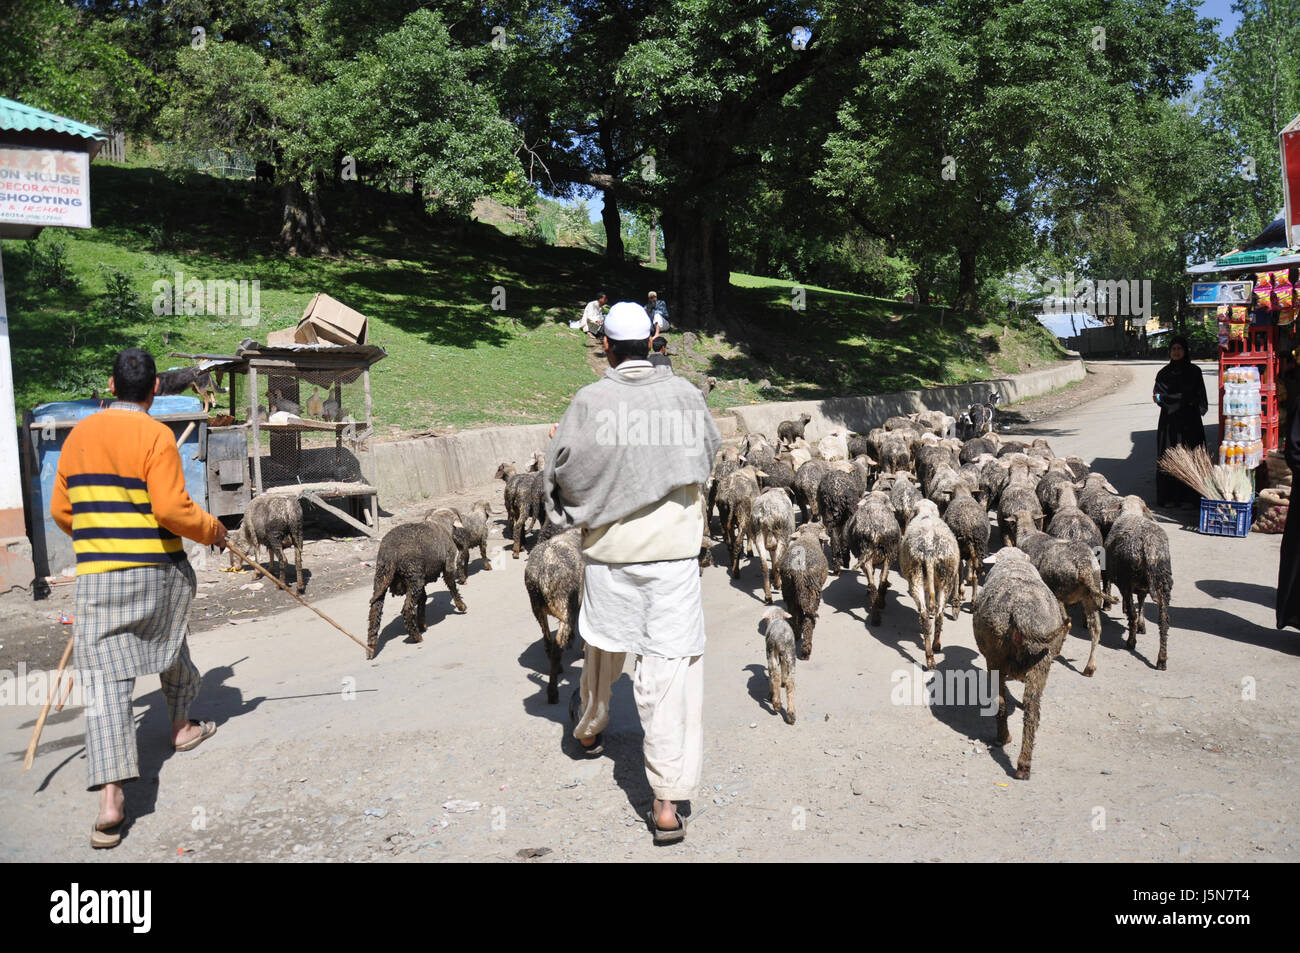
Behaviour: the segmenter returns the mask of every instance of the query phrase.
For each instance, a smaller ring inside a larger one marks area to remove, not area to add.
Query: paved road
[[[447,592],[431,588],[431,627],[422,646],[404,643],[396,599],[386,604],[383,647],[376,661],[305,610],[296,609],[196,636],[191,647],[206,680],[195,714],[220,721],[219,735],[192,753],[167,756],[163,735],[166,716],[155,678],[140,679],[143,778],[128,787],[127,813],[136,819],[119,849],[92,855],[86,844],[94,797],[85,792],[81,712],[71,709],[50,719],[33,772],[17,773],[36,708],[0,707],[0,733],[9,754],[0,773],[0,858],[19,860],[514,860],[520,851],[546,848],[543,860],[851,860],[1295,860],[1300,831],[1294,808],[1300,633],[1277,633],[1271,621],[1279,538],[1215,539],[1167,521],[1175,572],[1168,672],[1157,672],[1154,609],[1135,655],[1125,651],[1118,612],[1106,621],[1095,678],[1080,676],[1089,645],[1080,619],[1048,681],[1031,781],[1012,779],[1022,724],[1017,710],[1008,749],[989,748],[995,725],[973,705],[905,705],[922,656],[914,608],[896,576],[881,626],[866,626],[863,585],[850,572],[827,584],[813,659],[797,666],[799,724],[790,727],[766,709],[763,647],[755,627],[762,610],[759,567],[750,564],[734,584],[720,567],[706,570],[706,787],[695,801],[686,844],[654,849],[640,815],[651,797],[639,759],[640,730],[626,677],[616,684],[606,757],[572,761],[563,706],[544,702],[545,659],[522,585],[523,560],[473,575],[464,590],[469,614],[450,614]],[[1148,395],[1157,364],[1137,365],[1129,387],[1023,432],[1047,437],[1059,454],[1082,454],[1124,491],[1151,494],[1155,410]],[[966,612],[945,627],[941,677],[982,667]],[[322,609],[363,633],[368,592],[359,590],[325,600]],[[561,698],[567,699],[581,665],[568,660]]]

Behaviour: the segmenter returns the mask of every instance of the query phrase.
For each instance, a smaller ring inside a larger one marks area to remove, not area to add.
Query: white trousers
[[[636,658],[633,680],[634,696],[644,734],[643,752],[647,779],[658,800],[685,801],[695,797],[701,775],[703,740],[702,715],[703,691],[703,663],[701,655],[672,659],[641,655]],[[607,652],[589,644],[585,647],[584,664],[580,685],[582,712],[572,735],[579,740],[592,737],[608,726],[611,685],[621,675],[627,654]]]

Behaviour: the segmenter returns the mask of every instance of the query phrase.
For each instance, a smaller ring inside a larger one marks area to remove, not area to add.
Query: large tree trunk
[[[601,215],[606,237],[605,257],[610,260],[621,263],[625,256],[624,245],[621,234],[621,221],[616,198],[612,190],[603,190],[603,205]]]
[[[330,250],[323,213],[321,209],[317,192],[307,192],[295,181],[287,179],[281,189],[283,209],[280,241],[286,253],[291,257],[329,254]]]
[[[953,306],[957,311],[973,311],[976,304],[976,250],[972,248],[960,248],[959,253],[959,269],[957,298]]]
[[[701,216],[690,210],[666,209],[660,219],[665,235],[667,270],[666,300],[670,309],[671,320],[678,326],[715,332],[729,329],[728,311],[730,255],[726,219]]]

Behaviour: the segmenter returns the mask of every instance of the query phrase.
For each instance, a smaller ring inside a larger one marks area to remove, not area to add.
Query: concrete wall
[[[811,416],[805,435],[810,440],[819,439],[835,427],[845,427],[860,434],[882,424],[891,416],[936,409],[955,416],[971,404],[984,399],[994,390],[1000,391],[1004,404],[1049,392],[1085,376],[1083,361],[1075,360],[1044,369],[998,380],[866,396],[832,398],[824,400],[759,404],[733,408],[730,412],[739,419],[741,432],[762,432],[774,437],[781,421],[796,418],[805,412]]]
[[[376,482],[381,504],[391,507],[490,483],[500,462],[513,462],[522,470],[533,452],[547,449],[549,424],[470,430],[442,437],[378,443],[375,450]],[[815,440],[837,425],[862,433],[893,415],[938,409],[954,415],[995,389],[1002,393],[1005,403],[1046,393],[1085,376],[1083,361],[1075,360],[1010,378],[987,382],[879,395],[810,401],[760,404],[732,408],[716,420],[723,437],[759,430],[775,437],[778,423],[806,412],[813,416],[806,433]]]

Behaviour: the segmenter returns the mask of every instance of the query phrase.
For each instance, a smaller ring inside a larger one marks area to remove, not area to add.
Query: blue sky
[[[1200,16],[1219,20],[1218,31],[1219,36],[1226,39],[1233,32],[1240,20],[1240,16],[1232,10],[1233,0],[1204,0],[1199,10]],[[591,222],[600,222],[600,216],[603,205],[602,192],[593,189],[588,199]],[[1203,87],[1205,76],[1202,72],[1196,77],[1194,87],[1198,91]]]

